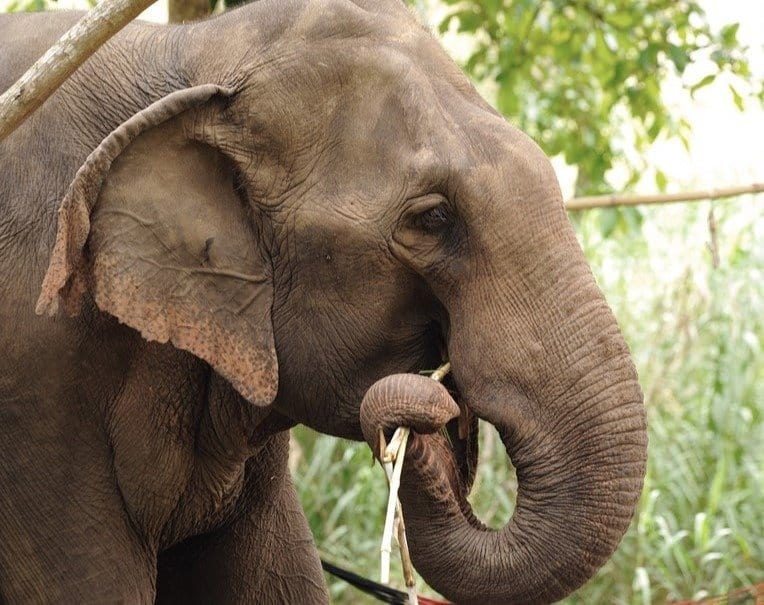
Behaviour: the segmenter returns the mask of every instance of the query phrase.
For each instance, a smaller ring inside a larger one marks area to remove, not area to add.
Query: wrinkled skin
[[[574,239],[550,164],[535,145],[492,110],[402,4],[394,0],[263,0],[214,19],[178,28],[132,24],[85,64],[0,148],[0,602],[324,602],[328,599],[316,552],[286,467],[288,427],[301,422],[326,433],[375,442],[378,428],[414,426],[400,491],[414,563],[428,582],[457,603],[552,602],[581,585],[612,554],[629,522],[643,482],[646,442],[642,396],[626,345]],[[477,416],[495,424],[518,471],[520,487],[516,514],[502,530],[488,530],[474,517],[465,499],[475,473]],[[74,21],[77,13],[0,17],[0,88],[5,89]],[[391,377],[359,407],[368,388],[382,376],[434,367],[447,356],[452,361],[451,394],[439,391],[448,412],[433,408],[432,386]],[[436,430],[459,409],[462,416],[447,423],[450,440]]]

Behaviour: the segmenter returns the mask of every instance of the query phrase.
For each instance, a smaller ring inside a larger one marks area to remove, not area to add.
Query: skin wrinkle
[[[160,264],[150,258],[138,258],[143,262],[150,264],[162,270],[171,270],[184,272],[194,274],[204,274],[216,276],[221,276],[256,284],[260,284],[267,280],[265,277],[244,274],[234,271],[209,267],[184,267],[180,265],[172,265]]]
[[[147,219],[141,217],[135,213],[121,208],[110,208],[112,209],[100,210],[101,214],[117,214],[131,218],[137,222],[140,226],[145,227],[152,227],[156,224],[154,221]]]
[[[587,411],[586,404],[592,400],[588,396],[589,392],[593,392],[595,395],[601,392],[600,384],[606,388],[617,383],[608,375],[601,373],[598,379],[593,381],[589,375],[582,376],[577,383],[572,384],[566,393],[558,394],[554,393],[550,394],[550,398],[561,401],[570,400],[577,396],[577,404],[575,411],[568,409],[568,414],[558,416],[559,422],[567,420],[568,416],[575,416],[579,415],[585,417]],[[624,358],[624,362],[628,363],[628,359]]]

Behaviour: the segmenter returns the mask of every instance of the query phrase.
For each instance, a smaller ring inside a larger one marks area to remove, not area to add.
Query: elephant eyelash
[[[434,234],[442,234],[452,225],[452,215],[446,203],[441,203],[415,215],[409,220],[412,227],[425,233]]]

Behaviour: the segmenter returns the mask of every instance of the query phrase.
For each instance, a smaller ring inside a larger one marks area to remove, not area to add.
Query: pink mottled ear
[[[269,405],[276,395],[278,374],[271,321],[272,281],[251,210],[237,192],[235,172],[229,160],[217,149],[189,138],[183,126],[191,111],[229,96],[232,92],[212,84],[175,92],[145,109],[121,125],[93,151],[76,175],[59,209],[57,237],[37,305],[37,313],[55,313],[61,301],[68,314],[78,313],[84,293],[90,290],[98,307],[139,331],[146,339],[169,342],[204,359],[254,405]]]

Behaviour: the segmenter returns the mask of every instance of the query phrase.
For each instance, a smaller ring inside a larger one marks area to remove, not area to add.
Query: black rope
[[[321,558],[321,563],[324,570],[330,574],[343,580],[365,593],[370,595],[382,602],[397,605],[408,605],[408,595],[403,592],[373,581],[341,568],[326,561]]]

